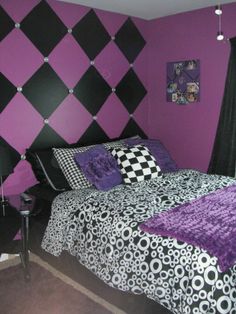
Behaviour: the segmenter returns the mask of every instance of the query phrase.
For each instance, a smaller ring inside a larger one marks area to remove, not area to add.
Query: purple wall
[[[149,136],[153,138],[160,138],[169,150],[180,167],[198,169],[203,171],[207,170],[214,140],[224,88],[225,80],[230,49],[230,44],[222,42],[217,42],[216,38],[217,26],[218,21],[216,16],[212,7],[211,8],[203,9],[154,20],[149,22],[149,34],[148,38],[149,54],[148,58],[149,62]],[[200,59],[201,66],[200,81],[201,88],[200,95],[200,102],[181,106],[170,102],[166,102],[166,62],[188,60],[190,59]],[[223,30],[227,37],[232,37],[236,36],[236,3],[223,6],[222,26]]]
[[[180,167],[189,167],[206,171],[208,165],[216,130],[224,87],[228,59],[230,48],[228,43],[217,42],[215,38],[217,29],[217,19],[212,8],[208,8],[154,20],[148,22],[136,18],[132,19],[147,43],[133,64],[133,69],[143,84],[149,91],[133,113],[132,119],[152,138],[160,138],[169,150]],[[17,154],[24,155],[25,149],[31,146],[39,136],[41,131],[45,128],[44,119],[21,93],[17,92],[4,109],[0,111],[0,137],[16,150]],[[15,87],[24,85],[39,68],[43,65],[45,56],[36,48],[20,29],[14,27],[0,43],[0,71]],[[182,106],[166,102],[166,62],[188,60],[190,59],[200,59],[201,65],[201,98],[200,102]],[[90,61],[70,34],[66,34],[49,54],[49,64],[68,88],[72,88],[90,65]],[[68,95],[49,118],[49,126],[62,138],[69,143],[76,141],[89,129],[93,120],[92,116],[73,95]],[[112,40],[98,55],[95,59],[95,66],[111,87],[116,86],[131,65]],[[130,114],[113,92],[108,98],[98,113],[96,122],[110,139],[121,134],[130,119]],[[14,173],[5,180],[5,191],[9,194],[20,192],[29,186],[36,183],[30,165],[24,160],[20,160],[14,169]],[[53,0],[46,1],[68,29],[72,28],[89,12],[89,8]],[[20,23],[25,17],[40,1],[36,0],[0,0],[0,4],[15,23]],[[127,16],[95,10],[97,15],[112,38],[127,19]],[[236,3],[223,6],[223,30],[228,37],[236,36]]]
[[[0,42],[0,66],[1,84],[11,85],[14,91],[18,87],[23,87],[23,92],[16,92],[7,104],[0,104],[0,140],[14,149],[19,159],[13,173],[4,181],[5,194],[14,194],[22,191],[37,182],[27,161],[20,159],[20,155],[24,156],[25,150],[41,139],[40,135],[45,128],[67,143],[77,142],[94,124],[104,132],[108,138],[119,137],[126,127],[129,121],[134,121],[146,134],[148,130],[147,122],[148,118],[147,113],[147,95],[143,99],[131,113],[113,91],[96,114],[97,119],[93,121],[93,116],[74,95],[68,94],[53,111],[50,115],[46,117],[41,114],[37,103],[30,102],[24,94],[24,86],[44,64],[44,57],[48,57],[50,66],[68,90],[74,87],[90,66],[90,60],[73,36],[73,34],[67,33],[67,29],[72,28],[89,12],[90,8],[53,0],[45,1],[60,19],[66,28],[66,32],[48,55],[43,55],[41,50],[29,38],[23,29],[14,27],[14,23],[21,23],[28,14],[32,14],[32,12],[40,2],[39,0],[0,0],[1,17],[7,14],[13,21],[10,31]],[[118,31],[127,20],[128,16],[98,10],[94,10],[110,37],[110,41],[99,53],[94,60],[94,66],[107,82],[114,89],[131,67],[147,90],[147,49],[145,45],[131,66],[125,56],[112,39]],[[143,37],[147,42],[147,22],[137,18],[131,18],[133,22]],[[44,78],[37,76],[37,84],[44,84]],[[49,124],[44,124],[45,117],[49,120]],[[34,87],[45,88],[34,83]]]

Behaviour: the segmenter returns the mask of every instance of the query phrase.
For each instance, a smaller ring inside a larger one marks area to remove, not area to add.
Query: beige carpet
[[[65,275],[58,271],[35,255],[30,253],[31,267],[31,280],[28,284],[24,281],[22,268],[20,263],[20,259],[16,257],[0,263],[0,300],[1,305],[0,312],[6,314],[47,314],[108,314],[112,313],[117,314],[125,314],[125,312],[114,306]]]

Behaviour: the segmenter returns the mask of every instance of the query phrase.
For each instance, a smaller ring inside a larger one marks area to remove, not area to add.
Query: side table
[[[24,276],[26,280],[30,280],[29,259],[29,218],[32,213],[34,209],[35,201],[35,197],[31,196],[32,200],[32,202],[28,203],[24,202],[21,198],[20,195],[9,195],[11,196],[7,196],[8,202],[8,203],[5,207],[5,216],[0,215],[4,223],[4,218],[6,222],[6,224],[11,222],[11,217],[10,212],[8,215],[8,211],[16,210],[21,220],[21,231],[20,248],[14,253],[19,253],[23,267],[24,271]],[[6,248],[6,252],[1,252],[4,253],[9,253],[7,249]],[[12,240],[14,243],[13,239]]]

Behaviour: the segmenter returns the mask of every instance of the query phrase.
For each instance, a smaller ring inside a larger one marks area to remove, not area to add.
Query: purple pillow
[[[85,176],[91,184],[95,185],[98,190],[107,190],[117,185],[121,184],[122,180],[122,177],[119,170],[116,160],[102,145],[98,145],[84,152],[79,152],[75,154],[74,159],[77,164],[81,169]]]
[[[162,173],[169,172],[177,171],[178,167],[175,162],[171,157],[170,155],[164,146],[159,140],[145,139],[129,139],[125,140],[125,142],[129,147],[132,146],[142,144],[140,145],[145,145],[150,151],[153,156],[154,156],[156,160],[158,165],[160,166]]]

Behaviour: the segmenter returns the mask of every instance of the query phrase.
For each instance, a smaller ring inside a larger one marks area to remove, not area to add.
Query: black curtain
[[[214,174],[218,174],[235,177],[236,150],[236,37],[230,39],[231,49],[230,57],[229,61],[227,74],[223,99],[219,121],[215,140],[210,163],[208,169],[208,173]]]

